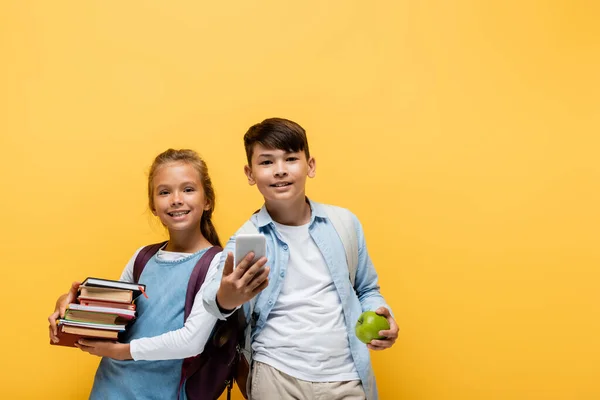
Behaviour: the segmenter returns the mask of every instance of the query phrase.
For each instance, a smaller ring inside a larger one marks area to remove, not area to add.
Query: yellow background
[[[189,1],[4,1],[0,4],[0,47],[1,295],[4,312],[1,347],[0,399],[87,398],[98,359],[73,349],[48,346],[47,321],[56,297],[74,280],[92,276],[117,277],[135,249],[165,236],[146,208],[146,171],[154,156],[168,147],[197,149],[207,160],[217,191],[216,225],[224,240],[262,203],[258,192],[244,181],[242,135],[250,125],[272,115],[294,119],[306,127],[317,164],[317,178],[309,183],[308,192],[313,199],[352,208],[364,225],[369,249],[382,281],[382,292],[394,309],[402,333],[393,349],[372,355],[382,399],[432,400],[519,399],[599,400],[600,324],[599,296],[600,110],[599,3],[581,0],[531,1],[283,1],[211,2]]]

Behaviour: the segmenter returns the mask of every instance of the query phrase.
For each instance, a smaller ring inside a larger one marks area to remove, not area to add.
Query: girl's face
[[[153,195],[154,207],[152,211],[170,231],[199,230],[201,218],[204,211],[210,208],[204,192],[199,172],[191,165],[183,162],[172,162],[159,167],[155,172],[153,179]]]

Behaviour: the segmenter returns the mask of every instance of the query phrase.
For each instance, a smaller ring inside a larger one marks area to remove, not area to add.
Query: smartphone
[[[253,264],[262,257],[266,257],[266,242],[264,234],[238,234],[235,239],[234,269],[242,259],[250,252],[254,252],[254,258],[250,264],[251,265]]]

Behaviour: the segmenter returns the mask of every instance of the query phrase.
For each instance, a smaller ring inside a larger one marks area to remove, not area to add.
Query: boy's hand
[[[266,257],[261,257],[254,265],[249,265],[255,256],[253,252],[248,253],[237,266],[234,271],[233,264],[233,255],[230,251],[227,256],[223,271],[223,274],[220,286],[217,292],[217,302],[220,308],[227,310],[232,310],[250,300],[267,287],[268,283],[269,267],[264,266],[267,261]]]
[[[379,335],[385,337],[385,339],[376,340],[372,340],[367,346],[370,350],[383,350],[392,347],[398,337],[398,333],[399,329],[395,321],[391,315],[388,309],[384,307],[379,307],[375,312],[380,315],[384,316],[388,321],[390,325],[390,330],[385,330],[379,331]]]
[[[84,351],[96,356],[112,358],[118,360],[127,360],[132,359],[130,352],[130,345],[127,344],[104,340],[81,339],[74,345]]]
[[[55,311],[48,317],[49,325],[49,335],[51,340],[55,343],[59,342],[56,321],[59,318],[63,318],[68,305],[76,300],[77,296],[78,289],[81,283],[79,282],[73,282],[71,287],[68,293],[61,295],[57,300],[55,306]]]

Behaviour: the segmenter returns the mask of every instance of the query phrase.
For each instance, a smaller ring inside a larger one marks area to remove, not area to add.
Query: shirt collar
[[[323,206],[319,203],[312,201],[306,196],[306,201],[308,202],[311,209],[311,214],[310,225],[314,222],[315,218],[327,218],[327,215]],[[257,214],[257,227],[260,228],[270,224],[274,222],[267,210],[264,204],[263,205]]]

